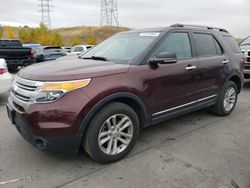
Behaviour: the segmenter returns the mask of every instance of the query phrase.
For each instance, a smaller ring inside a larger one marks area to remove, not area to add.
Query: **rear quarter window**
[[[222,54],[222,50],[220,46],[216,40],[213,35],[209,34],[201,33],[195,33],[193,34],[195,45],[196,56],[200,57],[207,56],[215,56],[220,55]]]
[[[241,53],[241,50],[239,46],[233,37],[229,36],[223,36],[223,38],[227,46],[228,47],[235,53]]]

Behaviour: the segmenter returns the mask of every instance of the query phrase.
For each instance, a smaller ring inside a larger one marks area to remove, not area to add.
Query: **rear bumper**
[[[6,60],[7,65],[8,67],[12,67],[15,66],[16,67],[21,66],[25,66],[33,64],[35,61],[34,59],[28,59],[24,60]]]
[[[51,137],[51,138],[35,135],[32,131],[26,120],[19,114],[8,104],[6,106],[8,116],[12,123],[16,128],[19,133],[21,134],[24,139],[37,148],[48,151],[64,152],[77,153],[79,150],[80,145],[82,136],[61,137]]]

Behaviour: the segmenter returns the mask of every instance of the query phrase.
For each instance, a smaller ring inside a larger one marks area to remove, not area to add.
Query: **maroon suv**
[[[217,28],[175,24],[169,27],[137,30],[116,34],[77,58],[63,58],[49,63],[32,65],[20,71],[15,78],[7,106],[8,115],[12,122],[23,137],[35,146],[41,149],[77,152],[83,148],[92,158],[99,162],[104,163],[112,162],[122,158],[131,150],[135,143],[140,129],[180,115],[204,108],[210,107],[217,114],[223,116],[230,114],[236,105],[238,95],[243,85],[243,75],[244,59],[240,49],[232,37],[226,30]]]

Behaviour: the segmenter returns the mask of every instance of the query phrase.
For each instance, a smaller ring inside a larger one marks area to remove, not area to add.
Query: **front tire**
[[[139,122],[138,117],[134,110],[127,105],[123,103],[111,103],[106,106],[97,113],[94,117],[90,123],[84,138],[83,145],[86,152],[95,160],[100,163],[108,163],[116,161],[126,156],[133,147],[136,142],[139,132]]]
[[[227,81],[229,82],[226,82],[223,88],[218,97],[217,103],[212,107],[213,112],[218,115],[223,116],[225,116],[231,114],[234,109],[237,102],[238,96],[238,89],[235,83],[231,81]]]

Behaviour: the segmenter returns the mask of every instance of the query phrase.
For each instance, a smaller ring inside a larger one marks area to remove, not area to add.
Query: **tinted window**
[[[191,48],[189,37],[187,33],[172,33],[174,34],[170,34],[163,42],[156,51],[155,54],[155,55],[161,53],[161,52],[165,52],[176,53],[178,59],[183,59],[190,58],[192,57],[192,53]]]
[[[225,42],[230,49],[231,47],[231,50],[235,53],[241,53],[241,50],[239,46],[233,37],[229,36],[223,36]]]
[[[201,34],[195,33],[194,36],[196,51],[196,55],[199,56],[215,56],[222,53],[219,45],[212,35],[206,34]]]

